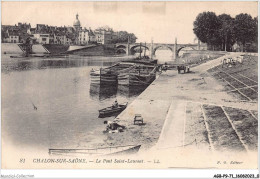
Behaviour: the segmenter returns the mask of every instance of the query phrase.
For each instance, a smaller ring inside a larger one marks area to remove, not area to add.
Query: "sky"
[[[30,23],[34,27],[38,24],[46,24],[54,26],[72,26],[76,18],[76,14],[78,13],[80,22],[83,27],[94,29],[98,27],[107,25],[111,27],[116,31],[123,30],[134,34],[138,37],[137,42],[151,42],[152,37],[155,43],[174,43],[175,36],[178,40],[178,43],[193,43],[195,38],[193,31],[193,23],[199,13],[206,11],[211,11],[219,15],[223,13],[229,14],[233,17],[240,13],[247,13],[254,17],[258,15],[258,9],[257,2],[250,1],[244,2],[240,1],[222,2],[224,1],[214,2],[193,2],[195,1],[187,2],[147,2],[67,2],[47,2],[2,2],[2,25],[13,25],[19,22],[25,23]]]

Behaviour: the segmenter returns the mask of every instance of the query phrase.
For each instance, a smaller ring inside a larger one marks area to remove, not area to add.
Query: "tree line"
[[[243,13],[237,15],[233,18],[227,14],[222,14],[217,16],[214,12],[205,12],[198,14],[193,24],[194,27],[193,30],[198,39],[203,43],[207,43],[209,50],[219,50],[232,51],[232,47],[236,42],[242,49],[242,51],[257,51],[258,24],[258,17],[251,18],[253,17],[249,14]]]
[[[117,33],[116,31],[117,37],[117,38],[112,40],[112,43],[135,43],[137,39],[136,35],[134,33],[130,33],[126,31],[118,31]],[[114,32],[114,31],[111,27],[107,26],[103,26],[96,29],[97,30],[103,30],[107,31]]]
[[[113,41],[113,43],[129,43],[127,42],[131,43],[135,43],[137,39],[137,38],[134,33],[130,33],[126,31],[119,31],[118,34],[118,38]]]

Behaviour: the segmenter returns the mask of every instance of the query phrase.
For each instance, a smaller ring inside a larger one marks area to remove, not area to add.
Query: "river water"
[[[115,117],[103,118],[98,118],[98,110],[109,106],[117,99],[119,103],[129,102],[130,103],[146,88],[134,88],[111,86],[102,87],[90,84],[90,69],[98,69],[103,66],[109,66],[121,60],[123,57],[84,57],[72,56],[68,58],[53,58],[49,59],[45,58],[13,59],[9,58],[10,55],[6,55],[2,54],[2,71],[1,75],[2,83],[2,135],[4,139],[10,141],[18,148],[26,147],[43,149],[54,148],[90,148],[104,146],[103,130],[105,129],[104,120],[111,120]],[[168,51],[163,52],[158,52],[156,57],[162,62],[169,59],[171,55]]]

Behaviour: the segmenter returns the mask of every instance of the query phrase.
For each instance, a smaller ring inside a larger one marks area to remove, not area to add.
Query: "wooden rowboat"
[[[49,154],[51,155],[55,155],[72,156],[97,156],[118,155],[122,155],[133,154],[138,152],[141,146],[142,145],[128,145],[124,146],[118,146],[110,147],[86,149],[49,149]]]
[[[10,56],[10,58],[27,58],[24,56]]]
[[[99,118],[102,118],[112,116],[119,113],[124,110],[127,106],[128,103],[123,103],[125,104],[119,104],[118,107],[109,107],[99,110]]]

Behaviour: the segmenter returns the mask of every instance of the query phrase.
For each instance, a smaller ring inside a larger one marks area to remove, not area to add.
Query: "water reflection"
[[[129,98],[136,97],[142,93],[147,87],[147,85],[143,86],[134,86],[116,85],[111,85],[105,84],[107,85],[101,84],[95,84],[91,83],[89,92],[92,99],[101,101],[105,100],[109,98],[115,98],[118,96],[120,96],[125,98]]]
[[[3,64],[2,65],[2,69],[5,71],[19,71],[35,69],[57,68],[68,68],[73,67],[92,66],[109,66],[115,63],[116,62],[89,61],[88,59],[88,61],[80,59],[76,60],[65,59],[55,60],[51,59],[48,59],[44,60],[35,60],[13,61],[12,63],[7,65]]]
[[[3,73],[4,72],[16,71],[20,71],[36,69],[57,68],[68,68],[72,67],[93,66],[110,66],[120,61],[121,59],[122,58],[114,57],[108,57],[104,58],[94,57],[78,57],[72,56],[60,58],[40,58],[36,57],[24,58],[14,59],[16,58],[11,58],[8,56],[2,55],[2,60],[1,65]]]
[[[147,87],[148,86],[132,86],[118,85],[118,94],[121,96],[127,97],[128,98],[135,97],[142,93]]]
[[[117,91],[117,85],[111,85],[95,84],[91,83],[90,86],[90,95],[92,99],[98,99],[100,101],[104,100],[108,98],[112,98],[116,97]]]

